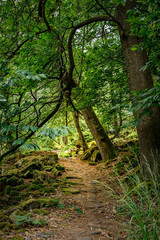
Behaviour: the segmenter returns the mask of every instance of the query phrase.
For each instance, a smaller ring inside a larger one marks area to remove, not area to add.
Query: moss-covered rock
[[[63,172],[65,171],[65,167],[62,166],[58,164],[56,164],[55,167],[58,171]]]
[[[64,193],[69,194],[76,194],[80,193],[80,190],[79,190],[75,188],[68,188],[64,187],[61,189]]]
[[[52,166],[48,165],[46,166],[45,166],[42,168],[46,171],[47,171],[51,172],[53,168]]]
[[[31,210],[37,208],[41,207],[40,206],[40,202],[36,199],[32,198],[32,199],[27,200],[20,203],[18,207],[20,210],[25,210],[26,211]]]
[[[57,205],[58,203],[59,202],[55,199],[45,197],[41,197],[37,199],[35,199],[33,198],[26,201],[21,202],[18,207],[19,207],[20,210],[24,210],[26,211],[37,208],[44,207],[52,207]]]
[[[58,205],[58,200],[56,199],[54,199],[46,197],[40,197],[38,200],[40,204],[41,207],[54,207]]]
[[[46,181],[50,180],[50,179],[55,177],[56,176],[51,173],[53,172],[49,172],[42,170],[44,171],[36,170],[35,170],[33,174],[33,178],[36,179],[37,179],[43,182]]]
[[[99,150],[95,150],[92,154],[90,158],[89,164],[93,165],[94,164],[98,163],[99,162],[102,160],[101,154],[100,154]]]
[[[13,175],[13,176],[7,179],[7,184],[11,186],[13,186],[20,185],[24,183],[24,181],[16,176]]]
[[[96,146],[92,146],[94,147],[91,147],[85,151],[86,152],[82,155],[81,159],[84,160],[89,160],[95,150],[98,150],[98,147]]]
[[[33,212],[34,214],[43,215],[49,215],[50,212],[48,210],[44,209],[34,209]]]
[[[20,192],[15,190],[11,190],[10,192],[10,196],[19,196]],[[19,199],[19,198],[18,197],[18,199]]]
[[[45,188],[41,188],[40,191],[40,192],[47,193],[54,193],[55,192],[55,188],[53,187],[43,187]]]
[[[12,187],[8,185],[6,185],[2,194],[3,196],[8,195],[10,195],[10,193],[12,189]]]
[[[39,190],[45,187],[46,186],[42,184],[38,185],[33,183],[26,189],[27,192],[37,190]]]
[[[10,239],[15,240],[25,240],[25,237],[19,236],[14,236]]]
[[[32,172],[34,170],[39,170],[43,167],[42,166],[40,163],[32,162],[28,164],[24,167],[23,168],[22,170],[21,168],[21,173],[24,174],[28,172],[28,171]]]
[[[29,186],[26,184],[22,184],[20,185],[15,187],[15,190],[20,191],[25,189]]]

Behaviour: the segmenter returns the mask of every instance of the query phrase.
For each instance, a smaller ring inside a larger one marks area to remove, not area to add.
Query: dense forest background
[[[93,1],[82,0],[0,0],[0,40],[1,44],[0,53],[0,162],[15,152],[26,152],[40,149],[50,151],[61,148],[61,156],[67,157],[71,148],[81,146],[81,155],[85,154],[90,146],[90,142],[95,141],[100,159],[107,165],[119,155],[119,147],[124,143],[129,145],[136,146],[136,166],[138,165],[141,176],[146,182],[154,179],[159,187],[160,153],[160,110],[159,106],[160,98],[160,54],[159,50],[160,44],[160,4],[158,0],[134,0],[97,0]]]
[[[111,132],[118,134],[119,130],[131,127],[133,123],[137,128],[141,154],[141,167],[145,173],[145,157],[154,173],[158,170],[160,140],[159,133],[159,64],[159,1],[107,1],[62,1],[39,1],[1,1],[1,8],[1,124],[1,159],[21,147],[30,148],[36,148],[36,144],[43,142],[40,138],[44,136],[50,136],[52,140],[57,136],[69,132],[65,126],[72,125],[72,114],[78,114],[85,130],[89,134],[87,128],[82,119],[82,115],[96,142],[103,159],[106,161],[115,156],[114,147],[107,134]],[[83,132],[78,136],[83,140]],[[154,168],[153,155],[156,166]]]

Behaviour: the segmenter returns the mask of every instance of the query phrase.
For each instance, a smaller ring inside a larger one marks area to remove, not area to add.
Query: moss
[[[98,150],[97,146],[92,146],[94,147],[91,147],[84,152],[86,153],[83,154],[81,159],[83,160],[87,160],[91,157],[92,153],[96,150]]]
[[[19,169],[15,168],[16,169],[7,170],[5,173],[5,175],[10,176],[17,176],[19,172]]]
[[[20,193],[18,192],[20,191],[12,190],[10,192],[10,196],[19,196]]]
[[[49,165],[45,166],[42,168],[46,171],[47,171],[51,172],[53,168],[53,166],[47,166]]]
[[[10,226],[10,223],[8,222],[0,222],[0,230],[4,230],[3,229]]]
[[[32,184],[34,184],[39,185],[43,183],[44,182],[39,179],[37,179],[33,181]]]
[[[49,173],[51,172],[43,171],[35,170],[34,173],[34,180],[35,178],[38,179],[43,182],[44,181],[48,181],[55,176],[52,175],[54,174]]]
[[[50,192],[54,193],[55,192],[55,188],[53,187],[46,187],[39,190],[44,193],[50,193]]]
[[[0,192],[3,192],[4,189],[7,184],[7,178],[5,177],[0,177]]]
[[[26,184],[21,184],[23,185],[16,186],[15,190],[20,191],[25,189],[29,186]]]
[[[2,194],[3,196],[8,195],[9,195],[12,189],[11,186],[7,185],[4,190]]]
[[[2,213],[0,213],[0,222],[7,222],[9,220],[9,216]]]
[[[52,172],[53,177],[55,177],[55,178],[60,175],[62,174],[55,168],[53,168],[51,174]]]
[[[50,212],[48,210],[42,209],[34,209],[33,212],[34,214],[43,215],[49,215]]]
[[[39,202],[41,207],[52,207],[57,206],[58,202],[58,201],[59,200],[50,198],[44,197],[42,197],[38,199]]]
[[[45,187],[45,185],[40,185],[34,184],[32,183],[26,190],[27,192],[35,190],[39,190]]]
[[[21,236],[15,236],[10,239],[14,240],[25,240],[25,238]]]
[[[62,191],[67,194],[76,194],[80,193],[80,190],[73,188],[62,188]]]
[[[32,199],[27,200],[20,203],[18,207],[20,210],[26,210],[27,211],[35,208],[39,208],[40,206],[40,202],[36,199],[32,198]]]
[[[18,178],[19,177],[13,176],[11,178],[7,179],[7,184],[11,186],[14,186],[23,184],[25,182],[23,180]]]
[[[21,202],[18,207],[21,210],[22,209],[27,211],[33,209],[43,207],[52,207],[57,205],[58,203],[58,201],[54,199],[45,197],[40,197],[42,198],[35,199],[33,198],[26,201]]]
[[[24,174],[28,172],[28,171],[32,172],[34,170],[40,170],[42,167],[43,166],[39,163],[32,162],[27,165],[28,166],[23,167],[23,169],[21,171],[22,174]]]
[[[55,166],[58,171],[63,172],[65,171],[65,167],[62,166],[58,164],[55,165],[57,166]]]
[[[90,158],[89,164],[90,163],[91,165],[92,163],[96,163],[102,160],[101,154],[100,154],[99,150],[95,150],[92,154]]]

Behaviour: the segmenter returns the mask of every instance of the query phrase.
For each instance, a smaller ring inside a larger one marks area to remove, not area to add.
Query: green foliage
[[[46,136],[44,137],[50,137],[48,138],[55,139],[53,138],[58,137],[63,135],[67,136],[72,129],[70,127],[66,126],[64,126],[56,128],[52,129],[54,128],[49,128],[47,127],[43,128],[40,132],[40,136],[42,137]]]
[[[160,199],[158,178],[153,174],[147,163],[146,165],[146,169],[147,167],[150,173],[150,177],[151,181],[147,183],[141,176],[141,178],[136,174],[133,176],[129,177],[129,182],[130,182],[129,186],[133,186],[130,188],[127,184],[120,182],[123,192],[124,196],[120,201],[121,213],[127,214],[130,218],[129,225],[130,223],[130,229],[128,229],[128,239],[143,239],[148,240],[152,239],[155,240],[159,239],[160,229],[159,219],[160,217],[160,203],[159,199]]]
[[[134,103],[132,107],[133,112],[137,115],[136,119],[134,120],[133,121],[135,125],[140,121],[142,116],[145,115],[152,115],[152,107],[155,106],[159,106],[160,100],[160,89],[159,85],[158,85],[154,87],[148,90],[148,89],[142,91],[134,92]]]
[[[19,226],[26,227],[31,225],[38,226],[43,226],[48,224],[48,222],[44,219],[40,218],[36,219],[34,219],[34,215],[32,213],[28,213],[26,214],[21,216],[17,215],[12,215],[12,219],[14,223],[15,224]]]

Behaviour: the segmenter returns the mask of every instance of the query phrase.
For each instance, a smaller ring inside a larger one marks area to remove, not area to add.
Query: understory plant
[[[146,166],[150,175],[147,181],[142,174],[136,173],[126,178],[128,179],[127,183],[120,181],[121,186],[123,191],[123,196],[120,200],[120,208],[119,212],[126,215],[130,217],[128,232],[128,239],[130,240],[134,239],[138,240],[156,240],[160,239],[160,201],[159,182],[159,178],[155,177],[146,161]]]

